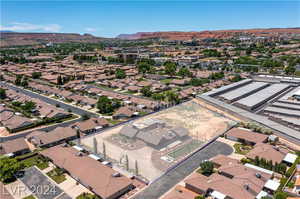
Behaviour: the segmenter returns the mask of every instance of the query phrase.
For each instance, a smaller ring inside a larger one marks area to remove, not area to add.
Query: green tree
[[[31,111],[36,108],[36,103],[32,101],[27,101],[23,104],[25,105],[22,105],[22,109],[26,111]]]
[[[173,91],[168,91],[165,93],[167,101],[170,103],[175,103],[175,104],[179,103],[180,99],[179,101],[179,97],[178,94]]]
[[[104,142],[103,142],[102,146],[103,150],[102,152],[103,152],[104,159],[106,159],[106,146]]]
[[[115,72],[115,77],[118,79],[124,79],[126,76],[126,74],[124,70],[119,68],[117,68]]]
[[[87,114],[83,114],[82,116],[82,120],[86,120],[90,119],[90,116]]]
[[[192,72],[189,72],[191,71],[187,68],[180,68],[179,73],[178,71],[178,75],[182,77],[182,78],[187,77],[191,77],[192,76]]]
[[[254,163],[256,166],[259,166],[260,162],[260,160],[258,156],[255,156]]]
[[[0,159],[0,180],[3,182],[8,182],[14,179],[14,174],[22,168],[22,164],[19,163],[16,159],[12,158],[5,157]]]
[[[205,196],[199,195],[200,196],[195,196],[195,198],[193,199],[205,199]]]
[[[164,65],[165,69],[164,69],[166,74],[171,75],[169,76],[174,76],[176,73],[176,64],[173,62],[168,61],[164,63]]]
[[[42,73],[40,72],[33,72],[32,74],[32,78],[35,79],[39,79],[42,75]]]
[[[22,75],[18,75],[16,76],[15,85],[20,86],[22,82],[23,76]]]
[[[242,80],[242,78],[239,74],[235,74],[233,78],[230,79],[231,82],[237,82],[241,80]]]
[[[112,100],[111,100],[106,96],[100,96],[97,103],[97,108],[98,108],[100,113],[105,114],[113,112],[114,109],[112,104]]]
[[[195,86],[202,86],[200,85],[208,83],[211,81],[208,79],[204,79],[196,78],[192,78],[189,83],[190,85]]]
[[[287,169],[286,165],[282,163],[278,164],[278,171],[277,172],[283,175],[286,173],[286,169]]]
[[[21,81],[21,86],[26,87],[28,86],[28,79],[27,78],[23,78],[22,83]]]
[[[63,85],[63,81],[61,76],[60,74],[57,78],[57,85]]]
[[[206,49],[201,52],[205,55],[203,56],[210,57],[220,57],[221,55],[221,53],[214,49]]]
[[[260,199],[272,199],[272,197],[266,196],[265,196]]]
[[[209,175],[213,173],[214,166],[212,162],[208,161],[204,161],[206,162],[202,162],[200,165],[201,171],[202,169],[202,174],[207,175]]]
[[[135,162],[135,175],[139,175],[138,163],[136,159]]]
[[[143,73],[144,74],[150,71],[151,67],[152,66],[148,63],[144,62],[140,62],[139,64],[138,62],[138,67],[137,65],[139,73]]]
[[[274,199],[286,199],[288,196],[288,194],[284,192],[277,192],[276,194],[275,192]]]
[[[287,75],[293,75],[295,73],[296,69],[294,66],[289,66],[284,69],[284,70]]]
[[[0,99],[4,99],[8,96],[6,94],[6,90],[1,88],[0,89]]]
[[[141,93],[144,95],[142,96],[151,97],[152,93],[153,94],[151,90],[150,86],[146,86],[141,89]]]
[[[281,67],[283,64],[282,62],[277,60],[272,59],[268,59],[266,60],[262,63],[263,68],[264,67],[271,68],[277,67]]]
[[[153,99],[159,101],[163,101],[165,99],[165,95],[161,93],[154,93],[152,96]]]

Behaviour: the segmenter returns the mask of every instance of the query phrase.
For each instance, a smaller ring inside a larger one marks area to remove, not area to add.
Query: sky
[[[107,1],[78,1],[80,0],[70,1],[55,0],[49,1],[38,0],[32,1],[20,0],[16,1],[12,0],[0,0],[0,30],[7,30],[19,32],[53,32],[76,33],[89,33],[97,36],[110,37],[114,37],[120,34],[124,34],[140,32],[169,31],[193,31],[214,30],[233,29],[289,27],[300,27],[300,0],[296,1],[282,0],[273,1],[269,0],[265,1],[254,0],[250,1],[239,0],[229,1],[225,0],[219,1],[213,0],[207,1],[197,0],[191,1],[177,0],[173,1],[169,0],[165,1],[152,0],[144,1],[125,1]]]

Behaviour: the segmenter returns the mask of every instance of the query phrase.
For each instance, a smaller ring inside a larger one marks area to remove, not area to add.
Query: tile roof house
[[[225,134],[226,138],[232,140],[248,144],[253,145],[254,145],[258,143],[262,143],[267,141],[268,137],[268,135],[266,135],[259,133],[253,132],[249,130],[245,129],[237,128],[232,128]]]
[[[0,155],[10,155],[8,156],[21,155],[30,152],[28,145],[24,139],[25,138],[19,138],[11,140],[1,143],[0,144]]]
[[[70,147],[56,146],[45,150],[41,152],[42,155],[51,159],[52,162],[59,167],[65,169],[72,177],[85,186],[94,193],[104,199],[114,199],[118,198],[133,188],[132,181],[128,178],[118,173],[111,168],[106,166],[82,153],[79,154],[77,150]]]
[[[180,185],[177,185],[176,187],[172,189],[172,190],[162,197],[162,199],[196,199],[194,198],[200,194],[194,193],[196,192],[191,191]]]
[[[103,118],[90,118],[90,119],[83,121],[82,121],[75,123],[73,127],[77,129],[81,132],[86,134],[95,132],[98,129],[103,128],[108,126],[109,124],[107,120]]]
[[[269,144],[259,143],[260,144],[256,144],[252,150],[248,153],[246,155],[247,158],[254,160],[256,156],[260,158],[263,158],[267,160],[268,161],[272,160],[273,164],[277,163],[281,163],[282,161],[289,151],[288,150],[281,147],[275,146],[273,146]]]
[[[183,86],[189,83],[188,82],[186,79],[175,79],[171,81],[171,83],[176,85]]]
[[[77,138],[77,134],[76,130],[71,128],[72,127],[58,127],[53,130],[49,132],[41,132],[43,131],[34,132],[25,137],[28,138],[26,139],[37,147],[48,147],[57,145],[61,143],[69,141]]]
[[[121,107],[114,113],[113,118],[114,119],[125,119],[133,117],[135,114],[136,113],[129,108],[127,107]]]
[[[2,125],[8,128],[9,130],[14,132],[29,126],[33,124],[33,123],[30,119],[17,115],[10,116],[9,118],[5,118],[3,121],[2,115],[1,113],[1,121],[0,121]]]
[[[231,158],[227,157],[229,156],[221,155],[222,154],[215,156],[211,161],[214,165],[215,168],[218,168],[225,165],[231,166],[229,165],[235,165],[239,163],[239,161],[235,159]]]
[[[209,176],[205,176],[198,173],[194,173],[189,177],[185,180],[185,184],[186,188],[199,194],[206,194],[210,195],[214,197],[217,195],[222,195],[221,199],[222,198],[239,199],[253,199],[261,193],[267,183],[268,183],[272,176],[270,173],[252,168],[246,166],[241,164],[236,160],[227,157],[221,156],[217,156],[211,160],[213,163],[218,166],[218,173],[215,173]]]
[[[125,87],[126,90],[134,92],[138,92],[141,88],[137,86],[132,86],[134,85]]]

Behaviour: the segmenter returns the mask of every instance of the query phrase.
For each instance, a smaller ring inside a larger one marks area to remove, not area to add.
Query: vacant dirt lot
[[[160,158],[166,155],[166,152],[170,153],[170,150],[177,150],[180,145],[181,148],[184,143],[177,145],[163,152],[155,149],[145,144],[138,143],[142,141],[131,140],[127,142],[122,142],[118,143],[115,141],[110,141],[115,134],[118,134],[120,130],[123,126],[118,126],[101,133],[81,139],[80,143],[94,151],[96,146],[98,153],[105,153],[107,157],[120,167],[124,168],[129,167],[129,172],[136,173],[151,181],[157,178],[168,168],[176,163],[176,161],[172,162],[165,162],[169,165],[166,167],[158,167],[155,162],[165,161]],[[134,121],[134,123],[141,123],[150,118],[155,118],[164,121],[169,126],[178,126],[185,127],[189,132],[189,136],[194,139],[204,143],[210,139],[222,133],[235,123],[235,122],[217,113],[204,108],[195,101],[189,101],[189,102],[173,107],[139,119]],[[161,153],[161,157],[157,155]]]

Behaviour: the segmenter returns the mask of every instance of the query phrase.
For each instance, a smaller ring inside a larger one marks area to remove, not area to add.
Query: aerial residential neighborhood
[[[210,2],[206,1],[140,1],[104,2],[60,1],[34,2],[5,0],[1,2],[0,37],[0,199],[300,199],[300,4],[296,1],[243,2],[239,1]]]

